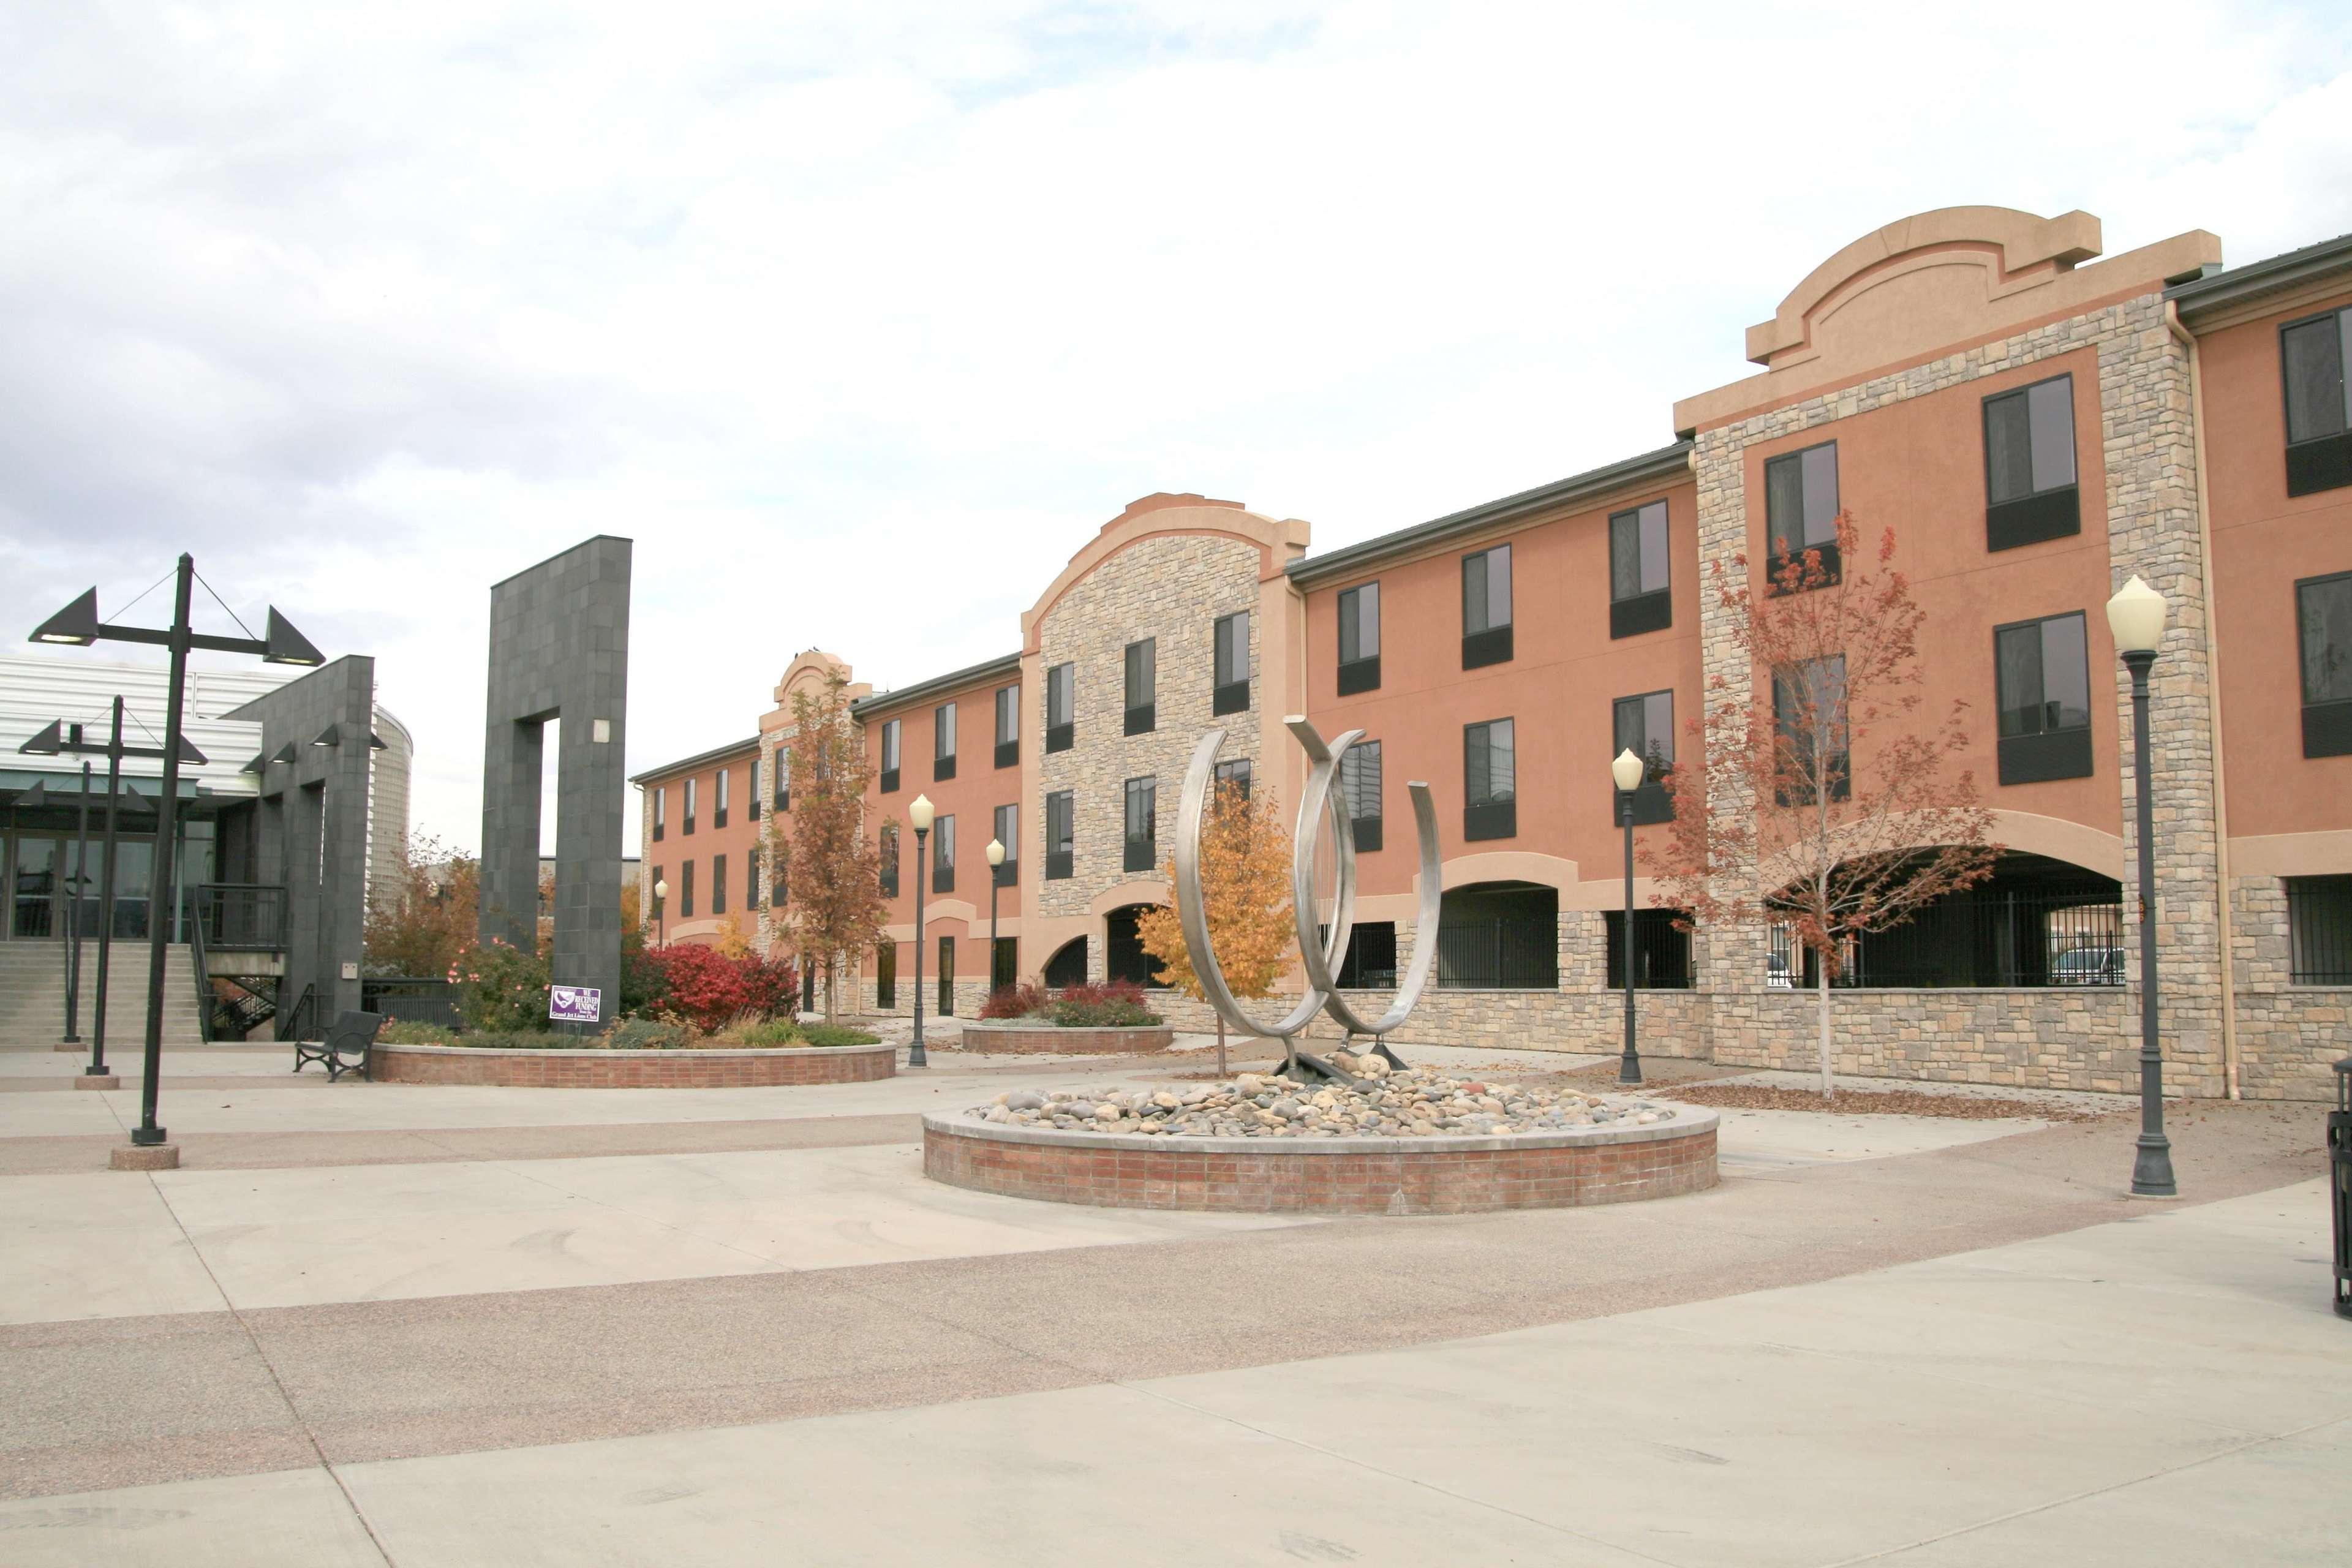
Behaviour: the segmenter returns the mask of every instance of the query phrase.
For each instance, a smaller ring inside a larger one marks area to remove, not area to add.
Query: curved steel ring
[[[1334,1020],[1349,1032],[1382,1037],[1400,1026],[1416,1007],[1434,968],[1442,900],[1442,862],[1433,797],[1427,783],[1416,781],[1407,784],[1414,810],[1420,864],[1419,889],[1412,957],[1391,1005],[1378,1019],[1367,1024],[1339,992],[1330,958],[1345,952],[1344,943],[1326,954],[1308,944],[1307,913],[1311,908],[1311,865],[1306,900],[1299,904],[1300,953],[1309,986],[1328,993],[1327,1007]],[[1330,769],[1318,769],[1307,786],[1300,807],[1301,833],[1324,805],[1324,798],[1346,752],[1362,733],[1354,730],[1340,736],[1330,747]],[[1335,905],[1334,931],[1339,929],[1342,912],[1352,926],[1355,856],[1351,827],[1339,850],[1346,875],[1344,911]],[[1305,744],[1314,731],[1300,720],[1293,726]],[[1309,754],[1320,748],[1317,736]]]

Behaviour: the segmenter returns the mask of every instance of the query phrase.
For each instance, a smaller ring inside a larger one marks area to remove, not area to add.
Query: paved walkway
[[[165,1112],[190,1166],[148,1176],[96,1171],[135,1098],[29,1089],[0,1098],[0,1563],[1735,1563],[2329,1561],[2316,1533],[2352,1445],[2352,1329],[2328,1313],[2315,1108],[2194,1107],[2175,1123],[2187,1206],[2137,1207],[2116,1196],[2136,1125],[1727,1112],[1723,1186],[1686,1199],[1598,1210],[1340,1223],[1084,1210],[939,1188],[921,1180],[910,1130],[919,1110],[1022,1085],[1196,1071],[1194,1061],[1008,1064],[966,1058],[886,1084],[660,1093],[289,1085],[278,1053],[211,1052],[167,1061]],[[0,1051],[0,1080],[44,1078],[47,1060]]]

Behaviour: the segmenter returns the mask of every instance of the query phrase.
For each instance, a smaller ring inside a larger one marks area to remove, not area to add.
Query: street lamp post
[[[2150,674],[2168,611],[2167,600],[2136,574],[2107,602],[2106,612],[2116,646],[2131,676],[2134,733],[2141,972],[2141,1070],[2142,1129],[2137,1141],[2131,1186],[2132,1196],[2173,1198],[2178,1193],[2164,1122],[2158,1017],[2158,988],[2151,771]]]
[[[666,879],[657,879],[652,888],[656,924],[656,946],[666,946],[666,902],[669,889]]]
[[[987,862],[990,867],[991,900],[990,990],[993,993],[998,984],[996,974],[998,953],[998,902],[999,873],[1005,858],[1005,848],[1001,841],[992,837],[985,850]]]
[[[176,563],[173,621],[167,630],[101,623],[94,586],[34,630],[28,640],[51,645],[87,646],[103,639],[163,646],[169,652],[169,686],[162,748],[163,771],[158,805],[150,915],[150,955],[141,1119],[130,1136],[133,1147],[158,1147],[166,1143],[166,1130],[156,1123],[163,1005],[172,910],[153,906],[170,900],[173,887],[179,768],[184,753],[196,762],[204,760],[184,741],[183,728],[188,654],[195,648],[257,656],[268,662],[304,666],[323,665],[323,656],[273,607],[269,608],[266,638],[236,637],[194,632],[190,620],[194,574],[192,556],[183,552]]]
[[[1623,836],[1624,868],[1622,959],[1624,995],[1623,1040],[1619,1082],[1622,1085],[1641,1085],[1643,1079],[1636,1044],[1633,797],[1646,773],[1644,760],[1627,747],[1612,762],[1611,770]]]
[[[911,1042],[908,1059],[909,1068],[928,1068],[923,1028],[924,885],[928,870],[924,849],[925,840],[934,820],[935,809],[926,795],[919,795],[909,806],[908,815],[917,837],[914,950],[914,990]]]

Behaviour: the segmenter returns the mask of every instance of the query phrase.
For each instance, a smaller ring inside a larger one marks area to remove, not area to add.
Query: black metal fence
[[[2292,984],[2352,985],[2352,875],[2285,879],[2290,934]]]
[[[2123,985],[2126,978],[2126,936],[2120,898],[2108,889],[2020,890],[1974,889],[1939,900],[1900,927],[1848,940],[1833,985],[1862,988],[2033,988]],[[1797,943],[1788,927],[1773,927],[1766,976],[1769,986],[1810,986],[1816,982],[1816,955]]]
[[[1633,952],[1637,989],[1687,989],[1694,984],[1689,933],[1675,927],[1682,911],[1665,909],[1636,909],[1633,922]],[[1622,910],[1603,911],[1606,929],[1606,986],[1612,990],[1624,986],[1624,915]]]
[[[199,885],[193,893],[194,915],[203,928],[203,942],[209,951],[277,951],[286,947],[287,889],[278,885],[206,883]]]
[[[1436,984],[1441,987],[1468,989],[1557,989],[1558,980],[1557,919],[1499,918],[1443,924],[1439,929]]]
[[[413,976],[378,976],[362,978],[361,1009],[394,1020],[418,1022],[435,1026],[455,1027],[461,1024],[457,987],[445,978]]]

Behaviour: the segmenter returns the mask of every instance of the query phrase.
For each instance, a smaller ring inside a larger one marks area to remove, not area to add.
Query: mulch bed
[[[1753,1084],[1690,1084],[1658,1088],[1650,1091],[1657,1098],[1717,1107],[1826,1113],[1901,1115],[1966,1120],[2033,1119],[2073,1122],[2087,1121],[2128,1110],[2128,1107],[2104,1107],[2070,1101],[1987,1097],[1968,1094],[1927,1092],[1914,1089],[1843,1090],[1826,1101],[1818,1091]]]

